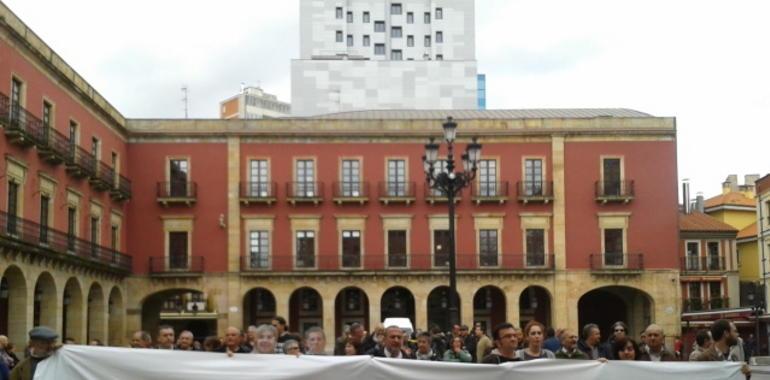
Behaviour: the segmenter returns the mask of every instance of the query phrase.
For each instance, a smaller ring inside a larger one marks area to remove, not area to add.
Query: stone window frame
[[[388,255],[389,249],[389,242],[388,237],[389,231],[406,231],[406,266],[395,266],[391,268],[406,269],[411,267],[411,246],[412,224],[413,214],[382,214],[380,216],[382,221],[384,242],[385,268],[390,268]]]

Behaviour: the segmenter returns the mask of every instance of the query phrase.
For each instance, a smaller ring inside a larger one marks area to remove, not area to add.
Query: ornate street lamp
[[[471,184],[475,177],[481,154],[481,146],[474,137],[466,147],[466,151],[461,157],[463,164],[462,171],[455,172],[454,151],[454,144],[457,134],[457,124],[453,120],[451,116],[443,123],[444,139],[447,143],[448,153],[446,159],[438,159],[440,145],[435,143],[433,137],[425,147],[425,154],[422,159],[428,185],[447,197],[448,203],[448,214],[449,236],[448,251],[450,290],[449,297],[449,320],[451,325],[459,324],[459,317],[457,301],[456,276],[455,227],[455,209],[454,200],[461,190]]]

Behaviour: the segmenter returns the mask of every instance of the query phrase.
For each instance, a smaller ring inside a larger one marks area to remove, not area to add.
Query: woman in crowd
[[[267,324],[263,324],[258,326],[256,332],[256,344],[254,348],[254,353],[263,354],[276,354],[277,336],[277,329],[271,325]]]
[[[524,336],[527,342],[526,348],[520,349],[518,352],[518,356],[521,360],[548,359],[555,359],[555,354],[549,350],[543,348],[545,328],[543,324],[533,320],[526,324],[524,331]]]
[[[356,347],[355,346],[352,341],[348,340],[345,345],[344,348],[344,355],[347,356],[353,356],[357,355]]]
[[[626,336],[626,337],[619,338],[614,340],[612,346],[612,353],[615,360],[640,360],[641,354],[640,348],[634,340]]]
[[[456,336],[452,338],[450,345],[450,349],[446,350],[443,357],[443,361],[452,362],[472,362],[472,357],[468,351],[463,348],[463,340],[460,336]]]

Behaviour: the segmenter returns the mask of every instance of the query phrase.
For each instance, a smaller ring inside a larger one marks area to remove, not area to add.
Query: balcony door
[[[169,233],[168,237],[169,241],[168,253],[169,269],[186,269],[188,266],[188,231],[175,231]]]
[[[434,245],[433,249],[434,257],[434,266],[440,267],[441,266],[449,266],[449,253],[450,255],[449,245],[451,241],[450,236],[449,230],[433,230]]]
[[[524,184],[525,195],[530,196],[539,196],[543,195],[543,161],[540,159],[525,159]]]
[[[295,196],[302,197],[315,197],[316,195],[314,179],[315,175],[314,160],[298,160],[296,163],[296,179]]]
[[[686,242],[686,270],[700,270],[699,253],[699,247],[700,247],[698,242]]]
[[[169,165],[169,178],[170,182],[169,187],[169,197],[186,197],[188,196],[187,192],[189,176],[189,162],[185,159],[171,159]]]
[[[249,186],[248,195],[252,197],[260,197],[262,198],[271,196],[268,183],[268,160],[250,160],[249,177]]]
[[[8,234],[12,235],[16,235],[18,233],[17,229],[18,221],[18,198],[19,184],[13,181],[8,181],[8,215],[7,230]]]
[[[603,161],[603,195],[608,196],[621,196],[621,160],[618,158],[605,158]]]

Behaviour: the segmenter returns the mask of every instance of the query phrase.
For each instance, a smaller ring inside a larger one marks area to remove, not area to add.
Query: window
[[[407,38],[407,47],[414,47],[414,36],[412,35],[408,35]]]
[[[687,270],[700,270],[700,265],[699,256],[700,246],[698,242],[686,242],[686,266]]]
[[[360,231],[356,230],[342,231],[342,267],[360,267],[361,263],[361,240]]]
[[[443,43],[443,32],[439,31],[437,31],[436,34],[436,43]]]
[[[314,160],[296,160],[296,177],[295,196],[302,197],[315,197],[316,195],[314,177],[315,179]]]
[[[623,265],[624,258],[623,229],[604,229],[604,265],[614,265],[618,266]]]
[[[335,41],[339,43],[343,42],[343,32],[338,30],[338,31],[335,32]]]
[[[387,230],[388,258],[388,265],[391,267],[407,267],[407,230]]]
[[[721,287],[721,283],[719,282],[709,282],[709,293],[710,299],[714,300],[715,299],[721,299],[722,295]]]
[[[46,129],[52,127],[53,110],[53,106],[49,103],[45,101],[43,103],[43,115],[42,122],[43,120],[43,125]]]
[[[75,121],[70,121],[69,128],[69,142],[71,146],[73,146],[77,144],[78,138],[78,125]]]
[[[384,33],[386,31],[385,26],[385,22],[383,21],[375,21],[374,26],[374,31],[376,32],[380,32]]]
[[[22,89],[23,83],[19,80],[13,77],[12,82],[10,105],[10,122],[19,121],[21,116],[22,98]]]
[[[67,246],[69,251],[75,251],[75,245],[77,221],[77,209],[73,206],[68,206],[67,223]]]
[[[435,13],[435,18],[436,20],[440,20],[443,19],[443,8],[436,8]]]
[[[721,270],[722,268],[720,257],[720,251],[719,242],[707,242],[708,260],[708,270]]]
[[[701,284],[698,282],[690,282],[688,286],[688,293],[689,298],[691,301],[691,307],[695,307],[695,310],[700,310],[701,289]],[[697,300],[698,304],[697,308],[692,303],[693,300]]]
[[[188,269],[188,231],[172,231],[168,233],[168,252],[169,256],[168,269]]]
[[[271,196],[272,189],[270,188],[269,181],[268,161],[264,159],[252,159],[249,163],[249,176],[248,195],[252,197],[262,197],[262,198]]]
[[[353,47],[354,45],[354,39],[353,35],[347,35],[346,40],[348,48],[349,47]]]
[[[480,266],[498,266],[498,231],[493,229],[483,229],[479,231],[479,244]]]
[[[387,195],[390,197],[402,197],[407,196],[406,169],[406,162],[402,159],[388,159],[388,166],[387,189]]]
[[[424,23],[426,24],[430,24],[431,22],[431,16],[430,12],[425,12],[424,15]]]
[[[365,47],[369,47],[371,43],[370,36],[368,35],[364,35],[363,38],[363,46]]]
[[[354,23],[353,12],[348,11],[346,15],[347,17],[347,23]]]
[[[51,200],[49,196],[41,193],[40,206],[40,234],[39,239],[40,243],[44,244],[48,244],[49,232],[49,220],[50,214],[49,212]]]
[[[100,140],[96,137],[92,137],[92,147],[91,152],[92,156],[97,160],[100,159],[100,153],[101,149],[100,148]]]
[[[434,258],[434,266],[448,266],[449,258],[449,245],[451,240],[450,235],[448,230],[434,230],[433,232],[434,244],[433,248]]]
[[[263,269],[269,267],[269,231],[261,230],[249,232],[249,267],[253,269]]]
[[[403,55],[401,50],[392,50],[391,53],[391,60],[401,60],[403,59]]]
[[[496,160],[486,159],[479,161],[479,184],[478,182],[479,195],[483,197],[494,197],[498,195],[497,188],[497,164]]]
[[[370,13],[368,11],[364,11],[362,17],[362,22],[365,23],[370,23]]]
[[[443,55],[441,54],[437,54],[436,56],[436,60],[440,60],[439,61],[443,60]]]
[[[407,24],[413,24],[414,22],[414,13],[412,12],[407,12]]]
[[[111,237],[110,246],[113,251],[117,251],[120,249],[119,244],[119,226],[117,225],[111,225]]]
[[[621,196],[621,160],[618,158],[605,158],[603,161],[603,179],[602,177],[603,184],[602,188],[604,196]]]
[[[381,44],[377,43],[379,44],[375,44],[375,55],[385,55],[385,44]]]
[[[336,7],[335,11],[335,15],[336,19],[342,19],[343,17],[343,8],[341,7]]]
[[[315,267],[315,231],[296,231],[296,268],[311,268]]]
[[[424,38],[424,47],[430,47],[431,45],[431,37],[430,35],[426,35]]]
[[[115,152],[111,152],[111,168],[117,172],[118,168],[118,154]]]
[[[12,235],[17,234],[17,229],[19,208],[18,204],[19,198],[19,184],[14,181],[8,181],[8,215],[7,232]]]
[[[342,160],[342,175],[341,192],[344,197],[357,197],[361,196],[360,167],[360,160]]]
[[[99,254],[98,248],[99,242],[99,236],[100,218],[97,216],[91,216],[90,221],[90,231],[91,253],[92,257],[96,258]]]
[[[394,38],[402,38],[402,28],[400,27],[391,27],[391,37]]]
[[[391,6],[391,15],[401,15],[402,13],[402,4],[398,3],[392,3]]]
[[[185,159],[171,159],[169,162],[169,177],[170,181],[169,186],[169,197],[189,197],[189,192],[188,190],[189,186],[188,182],[189,178],[189,162]]]
[[[543,196],[543,163],[542,159],[525,159],[524,166],[524,194],[527,196]]]
[[[527,229],[525,232],[526,266],[545,266],[545,229]]]

